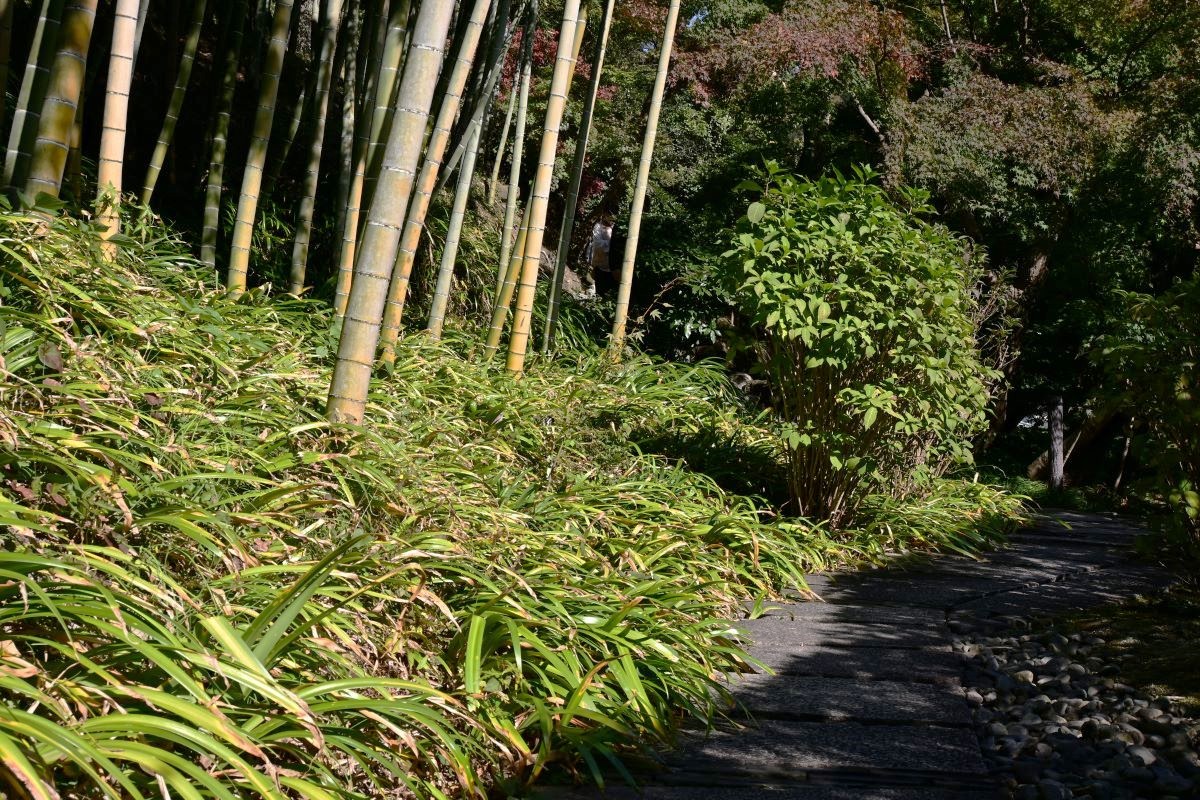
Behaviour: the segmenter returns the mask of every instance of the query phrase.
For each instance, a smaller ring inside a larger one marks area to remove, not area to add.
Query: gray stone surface
[[[766,647],[801,647],[809,645],[860,647],[935,648],[949,646],[950,638],[944,626],[936,628],[849,622],[815,622],[803,619],[792,620],[783,625],[779,619],[741,620],[734,626],[752,638],[755,644]]]
[[[820,717],[836,720],[926,722],[966,726],[971,723],[970,713],[961,692],[951,687],[907,682],[859,680],[846,678],[805,677],[785,675],[751,675],[737,677],[728,682],[727,687],[736,701],[755,717],[804,718]]]
[[[788,624],[793,620],[804,620],[829,623],[851,622],[896,625],[929,628],[944,625],[944,614],[937,609],[903,608],[892,606],[878,606],[839,604],[815,601],[792,603],[772,603],[767,605],[760,620],[776,620],[783,624]]]
[[[865,725],[849,722],[810,723],[767,720],[738,733],[718,731],[706,737],[697,734],[686,737],[691,740],[677,753],[669,755],[666,762],[673,772],[752,776],[756,779],[802,777],[810,771],[887,770],[925,771],[954,776],[983,776],[986,771],[975,734],[963,728],[903,725]]]
[[[961,672],[961,658],[948,650],[928,650],[873,648],[845,648],[816,645],[798,648],[758,646],[752,650],[752,655],[768,667],[781,674],[870,679],[884,679],[948,683],[956,682]]]

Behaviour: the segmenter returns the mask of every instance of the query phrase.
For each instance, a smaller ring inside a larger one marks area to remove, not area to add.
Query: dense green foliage
[[[812,182],[800,180],[768,162],[763,184],[750,187],[761,193],[733,234],[732,248],[724,254],[727,278],[749,322],[763,332],[766,345],[765,363],[777,408],[789,425],[787,437],[791,467],[790,483],[799,513],[838,524],[853,520],[864,495],[879,491],[907,498],[922,479],[970,459],[970,440],[985,427],[988,388],[997,376],[981,362],[976,342],[975,291],[980,272],[966,243],[921,218],[932,211],[921,192],[905,192],[895,204],[867,171],[857,169],[852,179],[837,174]]]
[[[449,346],[407,339],[391,375],[373,394],[369,429],[330,425],[321,412],[331,360],[327,313],[316,303],[248,293],[234,302],[218,292],[176,241],[132,225],[116,262],[107,262],[88,223],[9,213],[0,218],[0,353],[7,376],[0,386],[0,523],[4,554],[0,562],[0,741],[8,793],[45,797],[158,797],[158,779],[185,797],[434,797],[523,784],[555,762],[591,770],[635,741],[664,742],[682,713],[706,717],[720,706],[719,671],[738,669],[744,657],[726,619],[744,599],[802,587],[805,571],[907,549],[976,547],[1017,520],[1018,502],[987,487],[946,481],[926,504],[879,500],[867,526],[834,536],[818,524],[779,518],[759,500],[726,492],[698,469],[742,457],[774,462],[779,432],[743,417],[719,368],[669,365],[638,358],[617,366],[595,352],[579,351],[574,365],[542,363],[517,382]]]

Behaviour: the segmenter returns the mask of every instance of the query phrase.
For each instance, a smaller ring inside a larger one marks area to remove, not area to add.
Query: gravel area
[[[1200,798],[1200,720],[1169,698],[1152,698],[1121,681],[1120,667],[1099,657],[1102,639],[1077,633],[1064,634],[1052,628],[1038,631],[1014,630],[1005,635],[978,638],[956,645],[968,658],[964,684],[984,754],[993,772],[1007,784],[1016,800],[1059,800],[1075,797],[1115,800],[1127,798]]]

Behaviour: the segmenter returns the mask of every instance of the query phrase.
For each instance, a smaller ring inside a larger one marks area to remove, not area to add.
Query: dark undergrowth
[[[330,425],[322,415],[333,350],[327,311],[316,303],[251,292],[234,302],[219,293],[179,243],[148,228],[107,263],[87,225],[7,212],[0,224],[0,792],[22,798],[327,798],[479,796],[514,793],[550,768],[593,778],[635,747],[667,743],[682,717],[710,718],[721,705],[719,675],[742,665],[744,654],[725,620],[745,600],[802,588],[805,572],[879,558],[888,551],[976,548],[1015,525],[1021,505],[1006,494],[972,482],[940,482],[921,500],[873,499],[863,528],[838,532],[779,514],[761,498],[755,470],[769,471],[778,436],[769,421],[745,415],[718,367],[662,364],[639,356],[617,365],[584,348],[537,364],[519,381],[472,357],[465,336],[436,345],[417,335],[404,340],[395,370],[376,382],[364,428]]]

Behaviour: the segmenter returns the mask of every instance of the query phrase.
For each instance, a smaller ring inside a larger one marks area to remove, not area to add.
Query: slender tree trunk
[[[118,0],[115,11],[104,107],[97,178],[98,190],[98,222],[104,227],[100,234],[102,239],[107,240],[120,231],[120,210],[130,90],[132,86],[135,32],[138,24],[139,0]],[[115,248],[105,247],[109,257],[115,255]]]
[[[266,163],[259,203],[263,205],[268,203],[273,189],[278,183],[302,124],[308,98],[308,85],[302,85],[291,110],[287,126],[283,131],[282,138],[277,139],[277,147],[270,151],[271,158]]]
[[[99,0],[70,0],[64,10],[57,52],[50,72],[49,81],[38,125],[25,193],[33,196],[43,193],[58,197],[69,148],[69,142],[86,75],[86,61]]]
[[[552,349],[567,261],[569,257],[579,195],[586,157],[595,105],[597,98],[615,0],[607,0],[603,10],[600,29],[593,58],[591,79],[582,114],[571,177],[567,195],[557,253],[556,265],[548,301],[547,316],[542,345],[543,352],[547,353]]]
[[[528,104],[531,82],[533,43],[536,32],[537,19],[535,6],[525,27],[520,58],[520,73],[517,110],[513,142],[513,150],[509,173],[509,186],[502,226],[501,241],[501,254],[498,266],[497,286],[503,283],[508,267],[512,250],[512,229],[516,216],[520,190],[520,176],[525,142]]]
[[[7,118],[7,92],[11,53],[11,37],[15,4],[16,0],[0,0],[0,131],[4,130],[3,125]],[[38,53],[36,48],[32,48],[28,58],[29,62],[36,62]]]
[[[1063,400],[1061,395],[1054,397],[1052,403],[1049,414],[1050,446],[1050,463],[1049,488],[1056,491],[1063,489],[1064,479],[1064,465],[1065,461],[1063,420],[1064,412]]]
[[[208,0],[194,0],[193,13],[176,80],[163,123],[144,179],[141,199],[142,205],[149,205],[174,135],[178,120],[186,95],[207,10]]]
[[[406,51],[405,42],[411,8],[411,0],[403,0],[392,5],[385,22],[380,14],[376,22],[378,34],[372,42],[371,52],[374,57],[368,63],[365,70],[369,76],[369,83],[365,88],[361,116],[362,122],[358,133],[362,150],[363,175],[360,204],[364,208],[369,208],[384,149],[389,134],[394,111],[393,103]]]
[[[523,256],[528,230],[530,207],[527,205],[517,237],[515,248],[511,254],[509,262],[500,278],[494,300],[491,319],[484,349],[484,358],[491,358],[498,350],[508,316],[518,277],[523,261]]]
[[[345,199],[339,206],[339,228],[342,234],[334,301],[335,316],[339,320],[344,316],[352,278],[357,244],[362,191],[365,174],[366,151],[358,152],[356,148],[357,130],[364,124],[363,117],[357,110],[357,61],[355,54],[361,35],[361,9],[357,9],[350,18],[343,78],[342,135],[340,143],[344,186],[339,183],[339,196]]]
[[[506,113],[502,127],[493,167],[488,185],[487,201],[489,206],[494,206],[496,201],[499,176],[502,166],[516,106],[518,93],[515,83],[510,90]]]
[[[317,87],[314,106],[315,120],[313,135],[297,224],[297,232],[293,250],[290,291],[299,296],[304,287],[315,204],[325,134],[328,103],[332,77],[334,52],[342,11],[342,0],[325,0],[321,46],[318,64]]]
[[[656,78],[652,93],[650,107],[631,209],[630,218],[619,286],[614,322],[610,346],[613,357],[619,357],[624,344],[634,268],[636,259],[641,223],[657,131],[680,6],[680,0],[671,0],[668,11]]]
[[[414,28],[411,46],[397,98],[395,118],[383,159],[375,200],[371,205],[359,255],[356,261],[327,408],[328,417],[335,422],[362,423],[391,271],[398,252],[399,241],[408,206],[453,9],[453,3],[422,3]]]
[[[545,231],[546,219],[561,122],[571,75],[574,69],[573,48],[575,41],[575,30],[579,13],[579,0],[566,0],[558,45],[558,53],[552,79],[538,164],[529,200],[530,207],[529,222],[517,294],[506,368],[515,375],[523,371],[530,334],[537,277]]]
[[[410,279],[425,220],[449,141],[451,130],[461,104],[462,97],[492,0],[475,0],[471,15],[464,29],[458,52],[445,85],[445,93],[427,146],[424,160],[407,214],[390,282],[382,324],[382,356],[385,363],[394,362],[394,347],[398,337]]]
[[[226,285],[232,295],[238,295],[246,289],[251,245],[268,146],[273,125],[281,72],[288,41],[294,7],[293,0],[277,0],[263,73],[249,154],[245,168],[234,228]]]
[[[440,265],[427,326],[427,330],[434,339],[440,339],[443,329],[459,244],[474,173],[481,130],[481,126],[475,126],[470,133],[471,140],[467,149],[467,153],[459,172],[459,178]]]
[[[25,184],[52,64],[56,56],[58,37],[65,0],[43,0],[30,48],[9,134],[2,185],[19,188]]]
[[[149,12],[150,0],[139,0],[139,7],[138,20],[134,36],[134,59],[135,63],[140,52],[145,26],[149,17]]]
[[[225,45],[221,87],[214,106],[210,165],[206,184],[205,205],[201,238],[201,259],[212,269],[216,270],[216,256],[220,222],[220,213],[229,130],[245,27],[248,0],[236,0],[230,11],[230,16],[227,22],[227,40]]]

